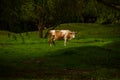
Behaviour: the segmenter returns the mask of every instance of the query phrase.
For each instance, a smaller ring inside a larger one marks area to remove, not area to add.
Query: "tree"
[[[116,1],[110,0],[96,0],[99,2],[105,5],[115,9],[120,10],[120,0],[114,0]]]
[[[0,21],[5,22],[7,24],[7,28],[8,30],[16,32],[19,31],[20,28],[18,28],[14,27],[18,20],[19,16],[18,12],[19,13],[20,4],[19,6],[20,2],[20,0],[15,1],[11,0],[12,1],[5,0],[1,0],[0,5],[0,9],[1,13],[0,14]]]
[[[118,7],[115,6],[120,5],[120,1],[118,0],[115,1],[117,2],[110,0],[97,0],[98,2],[98,17],[97,22],[100,23],[105,24],[112,23],[116,24],[114,23],[120,23],[120,11]]]
[[[120,10],[119,12],[120,4],[120,0],[112,1],[114,0],[15,0],[17,1],[9,0],[1,0],[0,3],[0,12],[1,10],[0,17],[0,23],[1,23],[8,27],[4,27],[6,28],[10,30],[10,31],[17,32],[29,31],[29,26],[33,26],[33,30],[36,30],[36,28],[38,29],[40,38],[41,37],[43,37],[43,32],[44,28],[51,29],[53,29],[58,25],[62,23],[74,23],[72,22],[93,23],[95,22],[100,23],[120,23]],[[6,25],[5,24],[7,23],[7,25]]]
[[[84,2],[83,14],[82,15],[84,19],[84,23],[94,23],[96,21],[98,13],[97,15],[97,6],[96,8],[97,4],[96,0],[88,0],[88,2]]]

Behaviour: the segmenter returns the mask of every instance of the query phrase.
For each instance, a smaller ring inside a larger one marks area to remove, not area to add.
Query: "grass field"
[[[22,33],[22,34],[24,38],[24,43],[19,34],[17,34],[5,31],[0,31],[0,79],[3,80],[120,80],[120,25],[108,25],[88,24],[71,23],[67,24],[62,24],[55,29],[69,29],[78,32],[76,35],[76,38],[72,40],[67,42],[67,46],[65,48],[63,45],[63,41],[56,41],[56,46],[54,46],[50,47],[48,43],[48,39],[41,39],[38,37],[38,33],[37,31],[31,32],[30,31],[28,36],[26,36],[26,33]],[[12,34],[8,38],[8,33]]]

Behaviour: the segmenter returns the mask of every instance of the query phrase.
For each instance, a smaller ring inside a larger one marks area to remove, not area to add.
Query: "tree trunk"
[[[38,33],[40,38],[43,38],[43,36],[44,24],[42,21],[39,21],[38,26],[37,24],[38,28]]]

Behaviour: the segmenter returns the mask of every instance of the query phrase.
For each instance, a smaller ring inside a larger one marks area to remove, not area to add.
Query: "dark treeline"
[[[120,24],[120,0],[1,0],[0,3],[0,29],[3,30],[7,30],[18,33],[23,32],[38,30],[39,30],[39,36],[42,37],[43,30],[46,28],[52,27],[53,28],[62,23],[89,23],[108,24]]]

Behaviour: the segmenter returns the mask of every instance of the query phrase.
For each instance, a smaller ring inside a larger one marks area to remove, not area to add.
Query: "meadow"
[[[63,46],[63,41],[56,41],[56,46],[54,46],[50,47],[48,43],[48,38],[42,38],[42,39],[38,37],[38,32],[36,31],[30,32],[29,31],[27,36],[26,33],[20,33],[22,34],[24,38],[24,43],[23,41],[20,36],[21,35],[12,32],[4,31],[0,31],[0,79],[3,80],[120,80],[120,25],[115,25],[111,24],[111,25],[90,24],[73,23],[70,23],[66,24],[62,24],[55,28],[58,29],[69,29],[77,32],[76,37],[76,38],[72,40],[67,42],[67,47]],[[9,37],[8,33],[10,33]],[[46,33],[46,29],[45,32],[43,33]]]

